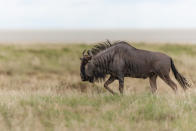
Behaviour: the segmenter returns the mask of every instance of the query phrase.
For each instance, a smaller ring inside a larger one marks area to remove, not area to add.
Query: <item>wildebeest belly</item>
[[[151,68],[143,67],[144,68],[132,69],[130,68],[125,71],[124,76],[126,77],[141,78],[146,79],[146,78],[151,76],[155,74],[153,70]]]
[[[145,79],[153,75],[155,73],[151,72],[148,72],[150,73],[140,74],[125,74],[125,77],[140,78],[141,78]]]

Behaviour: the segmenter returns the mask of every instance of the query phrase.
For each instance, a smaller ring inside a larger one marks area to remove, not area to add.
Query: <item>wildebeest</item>
[[[124,81],[124,77],[143,78],[149,78],[151,89],[153,93],[157,90],[157,86],[156,82],[157,76],[158,76],[172,88],[176,93],[177,85],[170,79],[169,73],[171,68],[176,79],[183,88],[186,89],[190,86],[186,78],[181,75],[177,70],[171,57],[165,54],[158,52],[154,52],[138,49],[130,45],[126,42],[122,41],[116,42],[112,44],[108,41],[95,45],[92,49],[87,51],[87,54],[85,54],[86,51],[83,52],[83,56],[81,59],[80,74],[82,81],[94,82],[94,80],[105,79],[106,75],[110,75],[109,79],[104,83],[104,87],[113,94],[116,94],[107,86],[115,80],[119,80],[119,90],[122,95],[123,93]]]

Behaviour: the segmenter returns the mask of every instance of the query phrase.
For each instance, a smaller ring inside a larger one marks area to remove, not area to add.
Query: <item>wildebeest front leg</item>
[[[114,77],[110,76],[110,77],[104,84],[105,89],[106,89],[111,93],[114,95],[115,94],[117,94],[115,92],[108,87],[108,85],[112,83],[115,79]]]
[[[150,84],[152,93],[155,93],[157,89],[157,82],[156,84],[157,75],[152,75],[154,76],[149,77]]]
[[[122,95],[123,95],[124,82],[124,78],[120,78],[122,79],[119,79],[119,90]]]

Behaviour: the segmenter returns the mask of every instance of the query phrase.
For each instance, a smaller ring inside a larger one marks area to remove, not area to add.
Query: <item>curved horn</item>
[[[82,54],[83,54],[83,57],[86,51],[86,49],[85,49]]]

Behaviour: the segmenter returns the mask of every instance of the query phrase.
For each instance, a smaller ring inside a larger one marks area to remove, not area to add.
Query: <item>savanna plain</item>
[[[91,84],[87,82],[81,82],[80,75],[80,58],[84,49],[90,49],[94,44],[32,44],[28,45],[22,44],[0,44],[0,130],[25,130],[29,131],[42,130],[57,130],[61,131],[66,130],[116,130],[122,131],[126,130],[167,131],[196,131],[196,91],[195,87],[196,81],[196,45],[176,44],[155,44],[136,43],[131,44],[137,48],[166,53],[172,57],[177,68],[191,83],[193,87],[184,92],[178,83],[178,90],[176,95],[169,86],[164,83],[161,79],[158,79],[158,88],[157,93],[153,95],[150,91],[149,80],[129,78],[125,78],[125,87],[123,96],[119,95],[113,96],[103,88],[103,82]],[[118,93],[118,82],[116,81],[109,87]],[[172,79],[177,82],[171,72]]]

